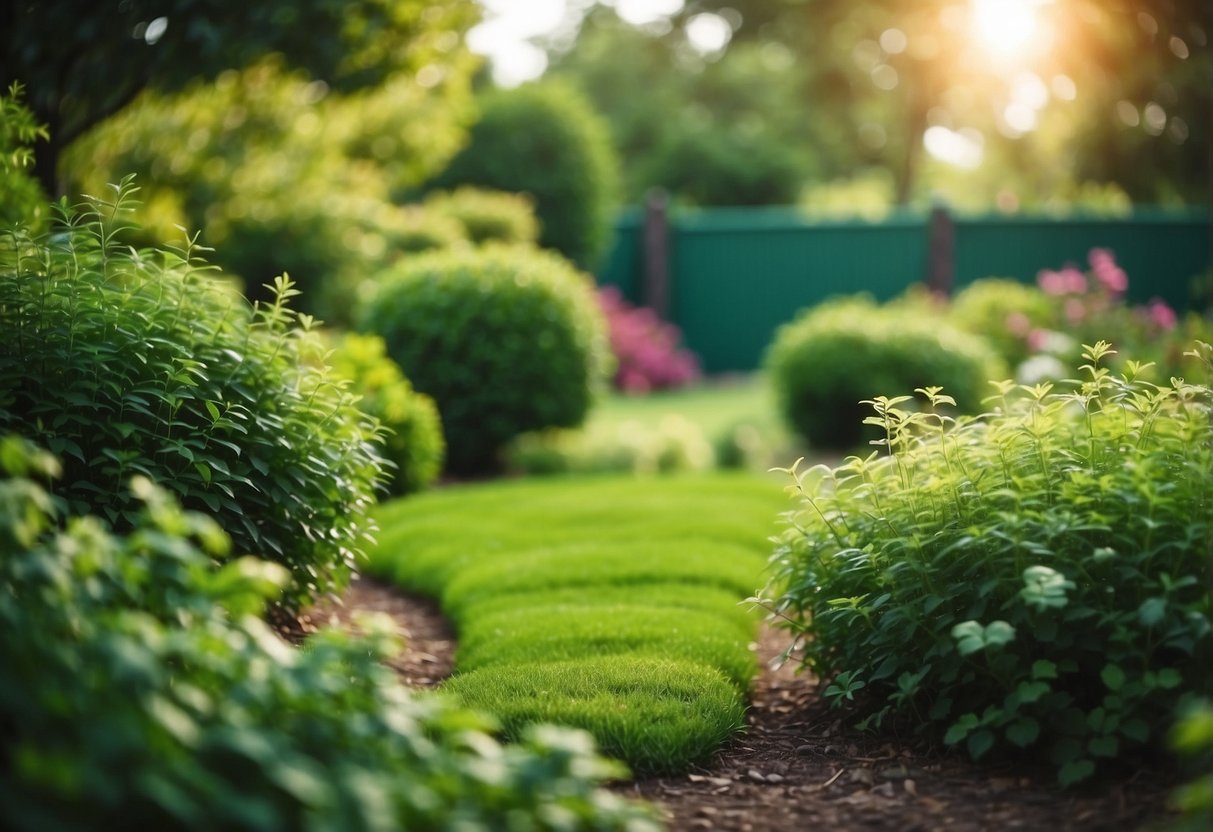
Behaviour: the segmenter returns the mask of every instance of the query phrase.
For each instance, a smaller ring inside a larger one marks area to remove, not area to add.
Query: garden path
[[[748,732],[718,756],[711,767],[679,777],[656,778],[615,786],[617,792],[658,804],[672,832],[719,830],[726,832],[777,832],[809,829],[983,832],[990,829],[1147,831],[1166,819],[1165,798],[1170,785],[1148,768],[1071,793],[1052,788],[1047,775],[1020,769],[973,764],[958,755],[931,753],[905,742],[852,735],[817,695],[815,680],[785,668],[764,671],[753,687]],[[407,685],[430,688],[451,673],[454,637],[435,603],[370,579],[355,580],[339,605],[326,605],[300,618],[296,636],[330,623],[356,629],[353,618],[362,610],[390,615],[407,642],[404,653],[391,664]],[[782,634],[766,629],[756,647],[766,665],[785,647]]]

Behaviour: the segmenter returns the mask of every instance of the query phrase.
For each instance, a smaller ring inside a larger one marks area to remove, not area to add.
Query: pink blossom
[[[1173,330],[1177,325],[1178,321],[1176,313],[1172,309],[1166,302],[1158,298],[1154,298],[1150,302],[1148,310],[1151,321],[1162,330]]]
[[[1071,324],[1077,324],[1084,320],[1087,314],[1087,310],[1084,304],[1078,298],[1068,298],[1064,305],[1064,312],[1067,319]]]
[[[1123,294],[1128,288],[1128,278],[1126,272],[1117,265],[1111,251],[1103,248],[1095,248],[1090,251],[1088,257],[1095,280],[1100,285],[1108,292],[1113,295]]]
[[[1068,294],[1081,294],[1087,292],[1087,281],[1082,272],[1072,266],[1068,266],[1058,271],[1044,269],[1038,274],[1037,283],[1045,293],[1056,296]]]
[[[1031,321],[1023,312],[1012,312],[1005,317],[1005,325],[1008,331],[1016,336],[1025,337],[1030,333],[1031,327]]]

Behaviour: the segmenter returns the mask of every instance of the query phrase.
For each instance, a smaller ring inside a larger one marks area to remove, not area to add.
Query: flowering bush
[[[698,379],[701,374],[697,357],[690,351],[679,347],[680,333],[677,327],[661,320],[651,308],[634,306],[627,302],[615,286],[599,289],[599,301],[608,323],[611,348],[618,362],[613,385],[626,393],[642,394],[655,389],[677,388]]]
[[[1016,368],[1018,380],[1028,383],[1064,376],[1080,354],[1081,344],[1107,337],[1122,354],[1133,354],[1155,364],[1155,376],[1160,379],[1183,375],[1191,368],[1183,356],[1185,346],[1196,339],[1208,340],[1208,325],[1196,314],[1182,318],[1163,300],[1155,297],[1145,304],[1131,306],[1125,301],[1130,279],[1108,248],[1090,249],[1086,272],[1071,263],[1059,269],[1040,270],[1035,287],[1019,285],[1014,293],[1008,293],[1007,281],[979,281],[956,296],[951,315],[962,328],[985,335]],[[999,312],[992,314],[996,299]]]

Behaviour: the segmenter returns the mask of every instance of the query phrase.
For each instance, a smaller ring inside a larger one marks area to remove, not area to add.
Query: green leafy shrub
[[[297,319],[286,300],[295,293],[285,276],[275,281],[275,301],[255,308],[209,277],[192,241],[180,249],[130,249],[121,243],[129,228],[134,190],[129,180],[112,190],[113,200],[90,198],[76,210],[67,210],[49,234],[32,235],[19,228],[0,241],[0,430],[26,436],[62,458],[66,471],[56,490],[74,513],[96,512],[121,529],[133,521],[138,509],[124,486],[130,475],[141,474],[172,489],[188,509],[210,512],[231,535],[237,550],[279,562],[291,571],[287,601],[297,604],[343,583],[368,533],[367,511],[382,468],[373,444],[377,428],[323,368],[320,345],[306,318]]]
[[[23,87],[15,81],[9,88],[6,95],[0,90],[0,228],[22,222],[35,222],[46,213],[46,200],[38,183],[26,170],[34,163],[31,146],[38,137],[46,138],[46,129],[38,124],[30,111],[23,103]]]
[[[1054,303],[1037,288],[1009,278],[985,278],[973,282],[956,294],[947,312],[950,321],[966,332],[985,337],[999,352],[1009,367],[1015,368],[1033,353],[1027,337],[1031,331],[1050,326],[1055,318]]]
[[[407,694],[384,663],[394,645],[388,627],[371,625],[371,637],[356,641],[336,631],[317,634],[302,651],[285,645],[257,616],[287,575],[281,567],[245,557],[213,570],[210,560],[227,552],[227,539],[211,517],[180,511],[166,494],[139,477],[133,488],[145,503],[127,536],[112,537],[96,517],[77,518],[55,533],[54,499],[35,483],[50,474],[54,462],[7,438],[0,444],[0,661],[0,718],[4,739],[0,785],[0,827],[18,832],[139,828],[164,830],[419,829],[651,830],[658,827],[650,812],[597,788],[600,780],[623,773],[597,756],[587,734],[546,727],[518,733],[520,745],[502,748],[489,734],[493,724],[444,700]]]
[[[447,163],[464,135],[457,121],[467,103],[461,77],[466,69],[453,62],[447,67],[450,83],[431,90],[402,75],[371,91],[344,95],[270,57],[237,72],[225,72],[212,83],[196,83],[175,94],[149,92],[76,143],[65,156],[64,168],[80,192],[96,194],[126,173],[136,173],[145,190],[147,230],[141,241],[151,244],[177,239],[176,226],[205,229],[217,265],[242,280],[250,300],[270,300],[263,286],[286,270],[302,290],[298,308],[335,326],[349,325],[350,301],[364,279],[392,262],[399,254],[463,239],[455,225],[394,205],[390,197],[396,185],[415,185]]]
[[[441,424],[437,409],[431,398],[414,390],[397,365],[387,356],[385,343],[378,336],[346,333],[337,338],[335,348],[328,357],[334,376],[349,381],[348,390],[356,396],[359,409],[376,419],[386,433],[383,451],[387,460],[395,466],[388,483],[391,494],[403,495],[419,491],[431,484],[441,471],[445,449]]]
[[[497,468],[500,448],[520,433],[550,427],[569,427],[579,425],[605,381],[609,357],[604,324],[589,280],[555,254],[521,247],[499,247],[476,250],[432,253],[411,259],[381,277],[378,289],[361,313],[361,328],[382,335],[390,354],[415,386],[436,400],[445,432],[448,469],[461,474]]]
[[[987,379],[1000,376],[1002,369],[995,353],[984,340],[952,327],[914,303],[879,306],[864,295],[831,300],[803,312],[793,321],[780,327],[764,361],[775,388],[779,408],[788,424],[813,447],[843,449],[858,446],[865,436],[861,423],[865,406],[859,403],[887,390],[907,390],[938,383],[952,394],[963,412],[976,412],[987,389]]]
[[[649,426],[637,421],[577,430],[556,429],[520,435],[507,446],[504,453],[507,470],[529,475],[622,472],[645,475],[708,470],[715,464],[713,448],[699,426],[675,414],[668,414],[655,425]]]
[[[1208,828],[1213,822],[1213,702],[1206,698],[1193,701],[1188,705],[1172,732],[1172,746],[1185,760],[1194,771],[1199,772],[1194,779],[1182,785],[1172,796],[1172,802],[1177,810],[1182,813],[1182,820],[1166,828],[1171,832],[1197,832]]]
[[[955,421],[938,410],[951,400],[934,387],[923,390],[931,409],[910,413],[900,397],[871,401],[891,455],[849,458],[841,467],[792,471],[802,507],[791,515],[771,563],[774,577],[765,601],[802,640],[807,664],[827,682],[825,697],[855,707],[869,728],[901,716],[933,738],[965,747],[974,758],[1022,749],[1051,761],[1064,785],[1092,776],[1101,762],[1135,759],[1162,746],[1175,707],[1187,694],[1210,690],[1213,647],[1209,575],[1213,546],[1209,507],[1213,465],[1212,390],[1203,384],[1159,387],[1141,379],[1138,365],[1119,378],[1106,371],[1107,343],[1087,348],[1082,382],[1067,390],[1001,383],[991,414]],[[1213,348],[1199,346],[1206,363]]]
[[[443,189],[463,185],[527,194],[533,199],[540,226],[539,244],[559,251],[583,269],[593,267],[605,249],[611,231],[618,172],[607,126],[593,111],[585,100],[570,86],[545,81],[487,93],[480,98],[480,116],[471,128],[469,142],[430,186]]]
[[[536,244],[539,237],[539,226],[533,200],[525,194],[500,191],[465,186],[449,191],[435,191],[427,196],[424,205],[429,211],[457,222],[462,229],[464,236],[475,244],[494,242],[509,244]]]

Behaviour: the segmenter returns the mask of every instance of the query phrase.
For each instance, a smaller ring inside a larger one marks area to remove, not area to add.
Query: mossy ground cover
[[[734,473],[648,480],[618,477],[592,477],[554,481],[518,480],[449,488],[381,506],[377,517],[382,530],[370,560],[370,572],[438,599],[460,635],[455,675],[446,688],[466,703],[497,715],[507,735],[517,735],[530,723],[548,721],[585,728],[596,735],[605,752],[626,761],[637,774],[675,772],[706,759],[742,726],[749,682],[758,667],[750,648],[760,616],[740,603],[762,583],[772,521],[789,503],[777,477]]]

